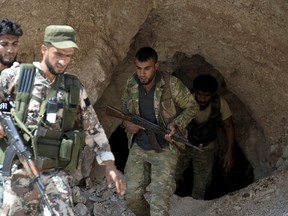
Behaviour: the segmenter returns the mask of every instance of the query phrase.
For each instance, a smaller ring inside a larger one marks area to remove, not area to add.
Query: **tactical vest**
[[[211,111],[210,116],[208,120],[202,123],[198,123],[194,118],[187,127],[188,131],[188,139],[191,144],[198,146],[201,144],[204,146],[208,145],[210,142],[214,141],[217,137],[217,131],[220,125],[221,121],[221,117],[220,108],[221,104],[220,103],[220,99],[218,95],[215,95],[211,102]]]
[[[77,110],[79,103],[79,96],[81,84],[78,78],[74,75],[68,73],[64,73],[65,94],[65,99],[63,107],[64,110],[62,122],[62,127],[61,131],[49,130],[39,126],[45,113],[47,102],[52,95],[57,91],[57,86],[55,81],[48,92],[45,100],[41,101],[41,106],[38,119],[37,118],[38,125],[34,127],[26,127],[23,122],[25,122],[27,115],[28,105],[32,97],[36,100],[39,100],[32,95],[35,73],[35,67],[31,64],[21,64],[18,84],[16,87],[15,112],[14,118],[17,125],[21,130],[24,138],[28,144],[29,142],[33,150],[35,161],[39,169],[60,168],[64,168],[67,170],[71,170],[77,167],[79,155],[84,146],[84,133],[75,129],[77,114]]]

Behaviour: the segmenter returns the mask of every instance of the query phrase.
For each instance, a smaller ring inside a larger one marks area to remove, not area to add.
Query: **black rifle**
[[[164,136],[164,135],[169,133],[170,129],[162,127],[147,120],[137,115],[131,114],[125,114],[116,108],[108,105],[106,107],[106,115],[108,115],[114,117],[131,122],[140,126],[144,128],[147,132],[149,139],[155,150],[155,151],[160,152],[161,148],[158,143],[156,139],[155,134],[159,134]],[[175,141],[180,142],[188,146],[196,149],[200,151],[202,151],[203,150],[199,147],[191,144],[188,139],[176,133],[171,138]]]
[[[44,205],[44,211],[49,211],[50,215],[55,216],[52,209],[48,202],[47,196],[45,192],[45,187],[40,177],[40,175],[35,164],[33,160],[33,156],[26,146],[15,125],[10,113],[0,111],[0,122],[3,128],[5,133],[8,140],[8,147],[5,153],[5,157],[4,159],[2,172],[3,176],[11,176],[11,172],[12,164],[14,160],[16,155],[18,156],[19,160],[25,163],[24,167],[30,169],[25,171],[29,172],[27,173],[32,173],[34,181],[40,194],[42,201]]]

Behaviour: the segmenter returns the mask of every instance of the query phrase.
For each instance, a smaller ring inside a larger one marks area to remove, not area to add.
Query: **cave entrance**
[[[227,173],[223,171],[220,156],[216,155],[211,185],[207,188],[205,199],[213,199],[234,191],[238,190],[250,184],[254,181],[254,172],[253,168],[243,153],[245,146],[251,146],[247,135],[250,129],[257,124],[251,116],[245,107],[246,107],[239,99],[239,98],[227,89],[225,81],[221,73],[218,71],[201,56],[197,55],[188,56],[183,53],[176,53],[173,57],[165,62],[160,62],[160,70],[166,71],[171,73],[180,79],[188,88],[192,88],[194,78],[200,74],[208,73],[216,77],[219,85],[218,94],[222,96],[227,100],[232,112],[235,125],[237,145],[236,148],[236,164],[232,170]],[[112,151],[114,154],[116,159],[115,163],[118,169],[124,172],[125,165],[129,154],[127,137],[124,129],[119,126],[110,137],[110,142]],[[182,197],[191,195],[193,184],[193,168],[191,164],[184,173],[184,181],[178,185],[175,194]]]

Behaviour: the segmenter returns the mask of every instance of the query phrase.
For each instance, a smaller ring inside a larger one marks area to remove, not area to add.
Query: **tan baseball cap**
[[[44,42],[48,42],[52,44],[55,47],[60,49],[71,48],[75,48],[79,49],[79,48],[76,43],[76,35],[75,31],[71,26],[65,25],[50,25],[46,27],[44,37]]]

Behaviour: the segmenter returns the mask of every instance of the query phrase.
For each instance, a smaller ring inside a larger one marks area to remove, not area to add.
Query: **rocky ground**
[[[232,216],[288,216],[288,189],[287,184],[288,172],[285,171],[257,181],[245,188],[235,192],[226,195],[220,198],[214,200],[204,201],[195,200],[190,197],[186,197],[182,198],[175,195],[171,196],[171,204],[170,215],[173,216]],[[87,179],[86,182],[89,187],[74,187],[73,191],[74,199],[76,203],[75,208],[76,215],[83,216],[93,215],[96,216],[132,216],[133,214],[125,205],[124,199],[115,192],[115,188],[108,189],[104,179],[93,182]]]
[[[88,182],[89,187],[77,187],[79,186],[73,188],[73,194],[74,202],[76,203],[75,207],[75,211],[76,215],[81,216],[87,216],[91,215],[98,216],[112,216],[110,215],[117,216],[133,216],[134,214],[125,206],[125,202],[123,197],[117,194],[115,188],[109,189],[104,178],[101,180],[97,180],[93,182]]]

